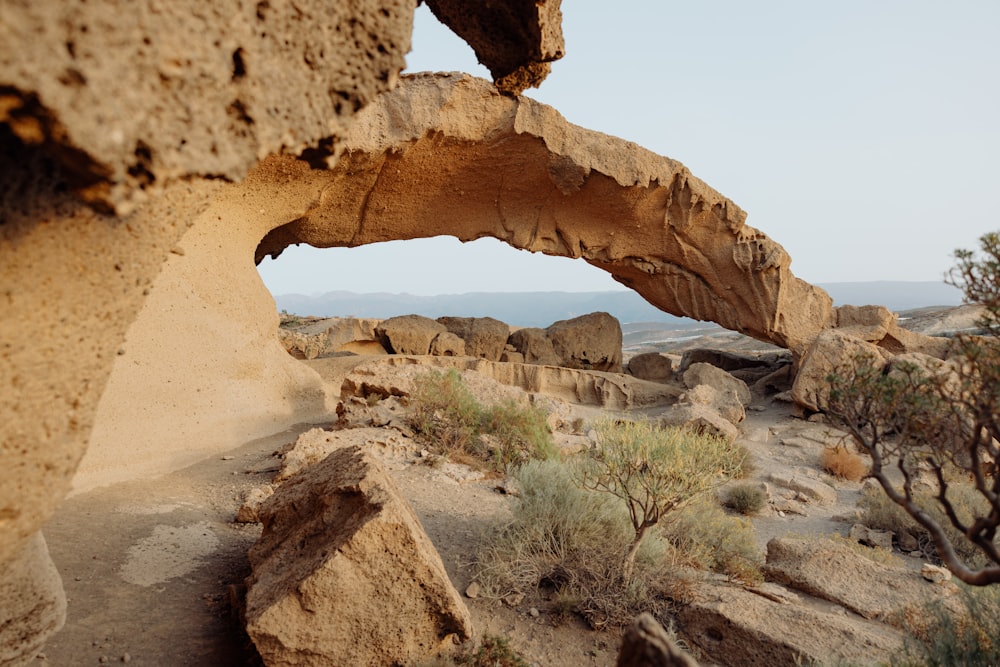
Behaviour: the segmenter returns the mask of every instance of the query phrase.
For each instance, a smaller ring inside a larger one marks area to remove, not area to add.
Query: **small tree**
[[[962,581],[973,586],[1000,583],[1000,555],[995,540],[1000,522],[1000,480],[995,463],[1000,459],[1000,343],[996,336],[1000,331],[1000,235],[991,233],[981,237],[982,259],[965,249],[956,251],[957,266],[949,273],[948,282],[963,289],[966,303],[981,303],[985,308],[978,324],[987,335],[959,335],[953,340],[948,361],[931,364],[891,361],[881,367],[860,359],[829,376],[830,392],[826,412],[838,418],[853,438],[873,458],[869,476],[877,480],[884,492],[930,534],[942,562]],[[934,497],[948,523],[962,535],[949,534],[948,527],[920,505],[913,486],[923,468],[930,471],[936,483]],[[983,502],[970,512],[958,502],[954,487],[963,478],[970,480]],[[982,558],[964,560],[957,552],[955,539],[968,539]],[[894,465],[902,475],[902,488],[897,488],[889,478],[887,468]]]
[[[738,472],[743,455],[725,439],[676,428],[661,428],[648,421],[624,422],[603,421],[595,424],[600,443],[581,469],[581,485],[588,489],[612,494],[625,502],[634,532],[634,537],[623,563],[622,572],[625,582],[631,580],[636,556],[643,538],[668,513],[681,507],[692,499],[731,478]]]

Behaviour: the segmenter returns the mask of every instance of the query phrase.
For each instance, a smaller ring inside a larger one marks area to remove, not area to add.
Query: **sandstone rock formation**
[[[423,355],[429,354],[432,342],[438,334],[448,331],[445,326],[429,318],[417,315],[406,315],[391,318],[383,321],[377,326],[375,332],[376,336],[390,354],[400,354]]]
[[[485,82],[463,75],[415,75],[362,111],[345,141],[345,153],[329,171],[324,195],[295,220],[270,232],[259,244],[257,258],[279,254],[287,245],[304,242],[317,247],[352,246],[371,242],[449,234],[466,241],[490,235],[519,248],[587,260],[667,312],[717,322],[726,327],[784,347],[801,348],[832,321],[833,312],[828,294],[792,276],[786,252],[762,233],[744,224],[745,214],[674,160],[657,156],[630,143],[570,125],[552,109],[525,98],[508,98]]]
[[[501,357],[510,334],[510,327],[505,323],[490,317],[477,318],[457,317],[437,317],[438,322],[442,324],[451,332],[464,340],[466,355],[482,358],[491,361],[500,361]]]
[[[657,352],[650,352],[633,356],[628,363],[628,370],[631,375],[640,379],[658,382],[664,382],[672,378],[672,362],[670,358]]]
[[[515,96],[530,87],[537,87],[550,71],[550,62],[562,57],[564,50],[560,6],[561,0],[516,0],[500,3],[470,3],[459,0],[427,0],[428,5],[437,18],[472,46],[480,63],[490,70],[497,88]]]
[[[438,650],[471,635],[471,621],[466,607],[450,582],[441,561],[417,519],[378,463],[356,446],[336,449],[330,456],[282,484],[260,509],[265,531],[249,553],[253,572],[247,583],[247,631],[268,665],[371,665],[412,664],[429,658]]]
[[[509,342],[516,352],[521,355],[523,362],[528,364],[549,365],[560,366],[560,360],[553,347],[552,343],[544,329],[530,327],[516,330],[510,334]]]
[[[659,623],[649,613],[644,613],[637,617],[624,636],[615,667],[698,667],[697,661],[691,656],[683,652],[670,637]]]
[[[0,582],[0,665],[18,666],[34,662],[33,657],[42,647],[45,641],[64,625],[67,603],[60,577],[50,558],[45,540],[40,532],[36,532],[24,545],[20,552],[5,563]]]
[[[616,318],[605,312],[597,312],[566,320],[555,322],[546,329],[546,334],[551,341],[554,351],[560,359],[560,365],[570,368],[575,368],[620,373],[622,357],[622,334],[620,325]]]

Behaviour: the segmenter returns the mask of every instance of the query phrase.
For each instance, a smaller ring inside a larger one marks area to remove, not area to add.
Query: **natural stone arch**
[[[652,153],[629,142],[573,126],[552,109],[527,99],[502,96],[491,84],[465,75],[416,75],[360,113],[337,163],[331,168],[321,197],[298,219],[267,234],[255,257],[276,256],[291,243],[306,243],[318,247],[347,246],[448,234],[467,241],[490,235],[523,250],[583,259],[607,272],[666,312],[716,322],[731,330],[798,351],[832,321],[832,302],[825,292],[796,278],[789,270],[790,258],[781,246],[744,222],[746,214],[675,161]]]

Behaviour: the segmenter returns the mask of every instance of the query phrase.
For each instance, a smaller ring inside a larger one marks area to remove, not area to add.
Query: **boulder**
[[[678,369],[682,373],[694,363],[706,363],[728,372],[752,369],[768,368],[778,365],[786,358],[787,352],[781,351],[753,354],[743,354],[732,351],[697,348],[683,352]]]
[[[672,377],[672,362],[670,358],[660,353],[652,352],[635,355],[628,361],[628,369],[630,374],[640,379],[657,382],[668,382]]]
[[[546,333],[562,366],[569,368],[620,373],[622,369],[622,335],[620,322],[610,314],[602,312],[595,312],[575,318],[555,322],[546,329]]]
[[[819,479],[810,476],[811,469],[800,469],[796,471],[778,471],[768,474],[768,481],[782,487],[796,492],[804,496],[803,500],[810,502],[816,502],[822,505],[831,505],[836,504],[838,498],[836,489]]]
[[[698,661],[678,647],[676,643],[650,613],[641,613],[635,620],[624,635],[616,663],[616,667],[698,667]]]
[[[661,424],[666,426],[681,427],[722,438],[731,443],[735,441],[739,434],[738,427],[708,406],[687,404],[671,406],[661,413],[659,417]]]
[[[735,426],[739,424],[746,418],[746,412],[744,406],[732,391],[720,391],[715,387],[705,384],[698,384],[681,395],[678,401],[678,405],[702,406],[715,412]]]
[[[693,388],[699,385],[707,385],[712,387],[722,394],[730,394],[735,398],[745,407],[751,404],[752,398],[751,393],[745,382],[734,377],[727,372],[707,363],[693,363],[683,373],[682,378],[685,386]]]
[[[253,574],[247,579],[246,630],[267,665],[371,665],[414,664],[428,659],[441,648],[471,636],[471,620],[467,609],[449,580],[443,564],[416,517],[381,466],[358,447],[337,449],[325,459],[284,483],[262,506],[263,533],[249,553]]]
[[[538,328],[523,328],[515,331],[510,334],[508,341],[517,353],[521,354],[525,363],[543,365],[561,365],[561,360],[554,350],[553,345],[545,330]]]
[[[418,315],[404,315],[382,321],[376,328],[375,332],[377,337],[390,354],[421,355],[426,355],[430,353],[431,343],[438,334],[447,332],[445,326],[429,318]]]
[[[510,334],[510,327],[503,322],[489,317],[479,318],[457,317],[441,317],[436,320],[445,326],[449,332],[458,336],[465,342],[465,355],[486,359],[492,361],[500,361]]]
[[[884,353],[874,344],[849,335],[837,329],[830,329],[819,334],[801,358],[799,369],[792,387],[792,398],[798,404],[814,411],[820,411],[829,398],[829,383],[826,378],[833,373],[845,373],[856,363],[876,364],[881,367],[889,355]]]
[[[770,667],[775,665],[828,664],[842,661],[848,664],[885,664],[904,647],[905,635],[883,624],[831,610],[824,610],[819,605],[789,603],[796,596],[764,594],[730,585],[703,582],[695,601],[682,607],[678,614],[678,629],[684,638],[703,652],[706,658],[720,665],[738,664],[742,667]]]
[[[431,342],[429,349],[429,353],[434,356],[466,356],[466,349],[464,340],[458,336],[448,331],[444,331],[436,335]]]
[[[907,613],[919,614],[921,608],[933,600],[956,594],[958,589],[953,586],[931,585],[917,573],[900,566],[893,567],[865,557],[845,545],[828,540],[784,537],[771,539],[768,543],[764,571],[767,579],[840,605],[866,618],[900,624]]]

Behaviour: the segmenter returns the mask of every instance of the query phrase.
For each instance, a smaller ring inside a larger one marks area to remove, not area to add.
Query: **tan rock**
[[[892,552],[893,547],[893,533],[889,531],[878,530],[870,528],[862,524],[855,523],[851,527],[848,534],[849,538],[869,547],[878,547]]]
[[[377,105],[362,110],[346,139],[344,156],[328,173],[329,185],[318,205],[266,236],[256,249],[258,259],[300,241],[322,247],[449,234],[467,241],[490,235],[519,248],[558,256],[579,257],[606,271],[664,311],[712,321],[774,344],[800,351],[834,318],[829,295],[791,275],[789,256],[779,245],[745,223],[744,212],[699,180],[678,162],[647,152],[630,143],[570,125],[553,110],[528,99],[507,97],[487,83],[464,75],[416,75],[405,79],[397,90],[380,97]],[[499,160],[518,163],[517,171],[495,169]],[[452,165],[462,163],[460,182]]]
[[[942,583],[949,582],[952,577],[952,573],[946,568],[933,565],[925,562],[921,567],[920,575],[926,580],[933,583]]]
[[[67,604],[60,577],[50,557],[45,540],[41,533],[37,532],[27,540],[20,552],[4,564],[0,581],[0,665],[7,667],[18,667],[35,663],[35,657],[41,650],[46,640],[58,631],[65,622]]]
[[[784,488],[803,494],[803,500],[814,502],[824,505],[834,505],[837,501],[837,490],[823,481],[810,476],[801,469],[797,471],[776,471],[768,474],[768,481]]]
[[[260,487],[255,487],[247,491],[244,497],[243,502],[237,511],[236,520],[237,523],[257,523],[261,521],[260,510],[263,503],[274,494],[274,488],[271,484],[267,484]]]
[[[462,338],[448,331],[443,331],[435,336],[430,345],[429,354],[436,356],[466,356],[465,342]]]
[[[711,410],[717,413],[732,424],[737,425],[745,419],[746,410],[733,391],[721,391],[712,386],[705,384],[698,384],[684,393],[678,400],[678,405],[700,406]]]
[[[652,352],[635,355],[628,361],[628,369],[631,375],[640,379],[657,382],[666,382],[672,378],[672,362],[670,358],[660,353]]]
[[[452,333],[460,337],[465,343],[465,353],[469,356],[481,358],[493,361],[500,361],[510,334],[510,327],[501,321],[488,317],[480,318],[458,317],[441,317],[436,320],[445,326]]]
[[[429,318],[418,315],[405,315],[391,318],[383,321],[376,327],[376,335],[387,351],[392,354],[423,355],[429,354],[432,341],[439,334],[447,331],[445,326]]]
[[[516,352],[521,354],[524,362],[529,364],[550,365],[557,366],[561,364],[561,359],[556,353],[550,340],[545,330],[538,328],[522,328],[510,333],[509,342]]]
[[[410,664],[426,660],[442,646],[471,636],[471,621],[465,605],[447,577],[443,564],[413,513],[380,466],[357,447],[345,447],[281,486],[262,508],[263,535],[249,552],[253,572],[247,583],[246,629],[267,665],[369,665]]]
[[[638,616],[624,635],[616,663],[616,667],[698,667],[698,661],[678,647],[676,643],[656,620],[647,612]]]
[[[560,360],[559,365],[569,368],[620,373],[622,369],[622,334],[620,324],[616,318],[605,312],[597,312],[553,323],[545,330],[554,350]]]
[[[660,414],[659,418],[662,425],[688,428],[695,431],[712,435],[722,438],[731,443],[735,441],[738,436],[739,432],[735,425],[709,406],[686,404],[672,406]]]
[[[727,372],[708,363],[695,363],[688,366],[683,373],[682,377],[685,385],[689,388],[693,388],[699,385],[707,385],[712,387],[722,394],[731,394],[745,407],[751,403],[752,399],[750,391],[745,382],[734,377]]]
[[[916,573],[901,567],[892,567],[872,560],[853,551],[845,545],[822,539],[786,538],[774,538],[768,542],[764,575],[770,580],[836,603],[867,618],[899,624],[906,613],[919,612],[922,606],[935,599],[954,594],[958,590],[930,586]]]
[[[882,353],[876,345],[851,336],[837,329],[829,329],[818,335],[801,358],[799,369],[792,386],[792,398],[798,404],[818,412],[827,401],[829,396],[829,383],[826,377],[835,372],[843,372],[857,362],[883,365],[887,355]]]
[[[825,664],[842,660],[851,664],[877,665],[887,663],[904,646],[904,634],[882,624],[853,616],[822,610],[811,604],[792,604],[778,601],[735,586],[705,583],[701,585],[699,599],[681,609],[678,615],[679,629],[683,637],[705,653],[709,659],[723,665],[736,664],[748,667],[770,667],[774,665]]]

